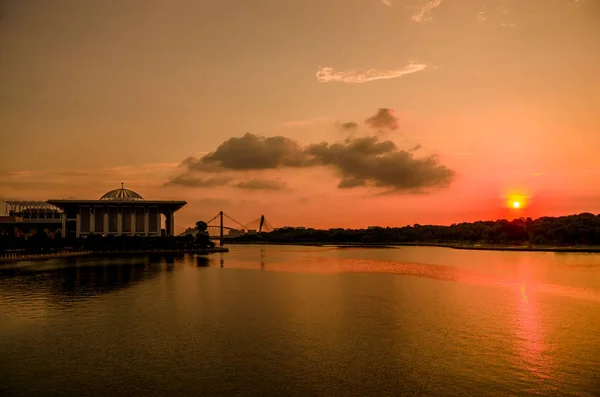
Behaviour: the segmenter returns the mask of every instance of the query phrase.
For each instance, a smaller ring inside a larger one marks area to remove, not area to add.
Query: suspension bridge
[[[273,227],[262,214],[259,218],[244,224],[231,217],[222,211],[221,211],[208,221],[206,221],[208,232],[211,240],[217,240],[222,246],[225,240],[235,238],[243,235],[250,234],[260,235],[263,231],[269,232],[273,230]],[[196,226],[186,229],[180,236],[192,235],[196,236],[197,232]]]

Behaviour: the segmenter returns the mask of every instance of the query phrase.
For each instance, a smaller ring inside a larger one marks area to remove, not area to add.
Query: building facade
[[[0,216],[0,234],[11,234],[15,236],[26,235],[32,234],[39,229],[46,230],[50,233],[53,234],[61,229],[63,211],[58,208],[43,201],[22,201],[7,200],[2,202],[5,208],[5,212],[4,216]]]
[[[187,204],[185,201],[146,200],[136,193],[123,187],[104,194],[99,200],[76,200],[72,199],[48,200],[48,203],[62,210],[61,225],[61,232],[63,236],[85,237],[89,234],[142,236],[149,237],[163,235],[161,226],[162,222],[161,216],[165,217],[164,236],[174,236],[175,212]]]

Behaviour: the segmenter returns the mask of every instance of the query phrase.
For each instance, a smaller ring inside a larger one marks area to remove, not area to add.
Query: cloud
[[[151,163],[108,167],[64,169],[50,167],[45,169],[13,170],[0,177],[0,194],[18,200],[37,200],[60,199],[71,197],[82,199],[97,199],[107,192],[121,187],[121,182],[124,182],[124,187],[140,194],[146,199],[178,199],[177,195],[173,196],[174,190],[164,188],[164,182],[170,179],[177,170],[178,162],[166,162],[162,163]]]
[[[415,191],[437,186],[442,187],[450,183],[454,175],[453,171],[440,164],[435,156],[420,158],[414,157],[414,152],[418,147],[407,150],[400,150],[391,140],[381,140],[377,137],[348,138],[341,142],[333,143],[321,142],[302,147],[299,143],[288,138],[280,137],[266,138],[246,133],[242,138],[232,138],[220,145],[216,151],[194,162],[186,161],[189,168],[188,173],[171,180],[168,184],[187,186],[219,186],[230,182],[227,178],[200,179],[195,175],[197,162],[203,163],[209,155],[210,161],[219,161],[219,167],[234,171],[265,169],[276,169],[290,167],[302,167],[306,168],[319,166],[333,169],[340,178],[338,188],[368,187],[386,188],[392,191]],[[280,190],[286,186],[280,182],[256,179],[240,182],[232,186],[245,189]],[[257,158],[261,153],[269,156],[268,161]],[[234,161],[228,156],[234,156]]]
[[[345,189],[360,187],[386,188],[388,192],[408,191],[413,192],[421,192],[433,187],[442,187],[447,185],[454,179],[454,171],[441,164],[436,156],[414,157],[420,153],[421,146],[417,145],[405,150],[399,148],[390,140],[383,140],[376,136],[371,136],[356,138],[353,134],[341,141],[332,143],[324,142],[302,145],[295,140],[281,136],[266,137],[248,133],[240,137],[233,137],[223,142],[213,151],[198,159],[193,157],[184,160],[179,167],[186,167],[187,171],[182,175],[172,178],[166,185],[175,185],[199,187],[228,185],[235,188],[251,190],[281,190],[285,188],[285,183],[276,180],[260,179],[258,174],[265,175],[272,175],[274,171],[298,168],[309,169],[330,169],[339,177],[338,188]],[[390,108],[379,108],[376,113],[364,121],[370,128],[395,130],[399,128],[398,119]],[[359,127],[355,122],[339,122],[335,125],[342,130],[353,131]],[[210,173],[224,173],[228,177],[210,178]],[[251,175],[252,179],[240,181],[240,175]]]
[[[102,194],[109,190],[119,188],[122,181],[126,188],[135,190],[160,185],[177,166],[177,163],[148,163],[147,164],[116,166],[110,167],[83,169],[57,169],[51,167],[43,170],[37,169],[6,171],[0,173],[0,190],[7,188],[19,190],[27,189],[38,190],[42,187],[51,194],[56,194],[68,189],[72,192],[80,190],[87,195],[95,195]],[[13,194],[20,194],[23,192],[17,191]]]
[[[201,207],[210,206],[218,206],[231,205],[232,201],[228,198],[222,197],[204,197],[202,198],[189,200],[188,203],[197,206]]]
[[[404,67],[399,69],[385,70],[370,69],[366,70],[354,70],[343,72],[339,72],[331,67],[320,67],[316,74],[316,78],[320,82],[326,83],[335,81],[350,84],[360,84],[378,80],[397,78],[424,70],[428,66],[424,64],[416,62],[411,62]]]
[[[476,19],[481,22],[496,24],[504,28],[516,28],[518,20],[511,16],[512,12],[505,4],[499,4],[495,6],[482,5],[481,11],[476,14]]]
[[[338,188],[345,189],[358,187],[362,187],[366,186],[366,181],[361,179],[359,179],[352,177],[347,177],[349,178],[345,178],[341,179],[338,185]]]
[[[366,119],[365,122],[366,124],[375,129],[381,129],[383,128],[393,130],[397,130],[399,126],[398,123],[398,118],[393,114],[393,110],[388,108],[379,108],[376,114]]]
[[[247,181],[243,181],[233,185],[238,188],[250,190],[264,190],[277,191],[285,189],[286,185],[282,181],[259,179],[252,179]]]
[[[417,22],[421,23],[425,21],[430,21],[431,19],[430,14],[432,10],[436,8],[442,4],[443,0],[428,0],[426,1],[421,1],[418,11],[412,16],[412,19]]]
[[[336,122],[336,127],[342,132],[351,132],[355,131],[358,127],[358,124],[355,122],[343,122],[345,123]]]
[[[382,3],[388,6],[391,6],[392,4],[392,0],[382,0]]]
[[[481,153],[471,152],[448,152],[445,154],[452,156],[470,157],[479,156],[480,154]]]
[[[190,156],[185,159],[180,163],[179,167],[189,167],[194,165],[198,160],[194,157]]]
[[[364,137],[366,138],[349,139],[341,143],[328,144],[324,143],[310,145],[305,152],[314,159],[312,164],[319,164],[334,168],[342,178],[337,187],[348,188],[363,186],[370,186],[389,189],[393,191],[415,191],[431,187],[442,187],[448,185],[454,177],[454,172],[446,167],[440,164],[436,156],[430,156],[419,159],[409,152],[404,150],[399,150],[394,143],[388,140],[380,142],[377,137]]]
[[[233,178],[229,177],[222,177],[210,178],[204,179],[200,176],[188,173],[187,173],[174,177],[165,183],[165,186],[172,185],[176,185],[188,187],[210,187],[223,186],[227,185],[231,182]]]
[[[239,138],[233,137],[219,145],[216,150],[199,159],[185,159],[184,164],[191,170],[213,172],[221,170],[253,170],[272,169],[286,166],[290,167],[302,165],[303,155],[299,144],[293,140],[282,136],[268,137],[268,138],[248,133]]]
[[[202,161],[206,155],[200,159],[193,157],[189,157],[183,160],[179,165],[180,169],[182,167],[187,168],[192,171],[205,172],[222,172],[227,170],[215,163],[209,163]]]
[[[288,128],[303,127],[310,126],[316,124],[325,123],[329,121],[327,117],[321,117],[317,118],[304,120],[297,120],[287,121],[282,123],[282,126]]]

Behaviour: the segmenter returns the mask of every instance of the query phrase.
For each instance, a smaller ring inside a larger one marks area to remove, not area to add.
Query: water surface
[[[73,258],[0,265],[0,396],[212,395],[329,395],[534,396],[600,396],[600,254],[472,251],[419,247],[372,249],[340,249],[333,247],[231,246],[231,252],[204,257],[174,256],[111,258]]]

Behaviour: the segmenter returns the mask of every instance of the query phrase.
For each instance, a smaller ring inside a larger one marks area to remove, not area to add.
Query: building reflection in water
[[[202,255],[198,255],[195,257],[196,261],[196,266],[199,267],[209,267],[210,265],[210,259],[206,256]]]
[[[2,292],[12,296],[20,291],[29,291],[29,300],[33,299],[35,294],[37,298],[49,298],[50,301],[61,302],[87,299],[98,295],[112,292],[158,276],[161,272],[174,270],[176,260],[174,256],[167,257],[159,255],[140,257],[102,258],[67,258],[59,260],[42,261],[26,265],[0,269],[0,277],[3,287]]]
[[[195,260],[196,267],[207,267],[214,266],[216,265],[216,261],[214,257],[215,256],[199,255],[194,256]],[[224,266],[224,262],[223,255],[222,253],[221,256],[219,260],[219,264],[222,269]]]

